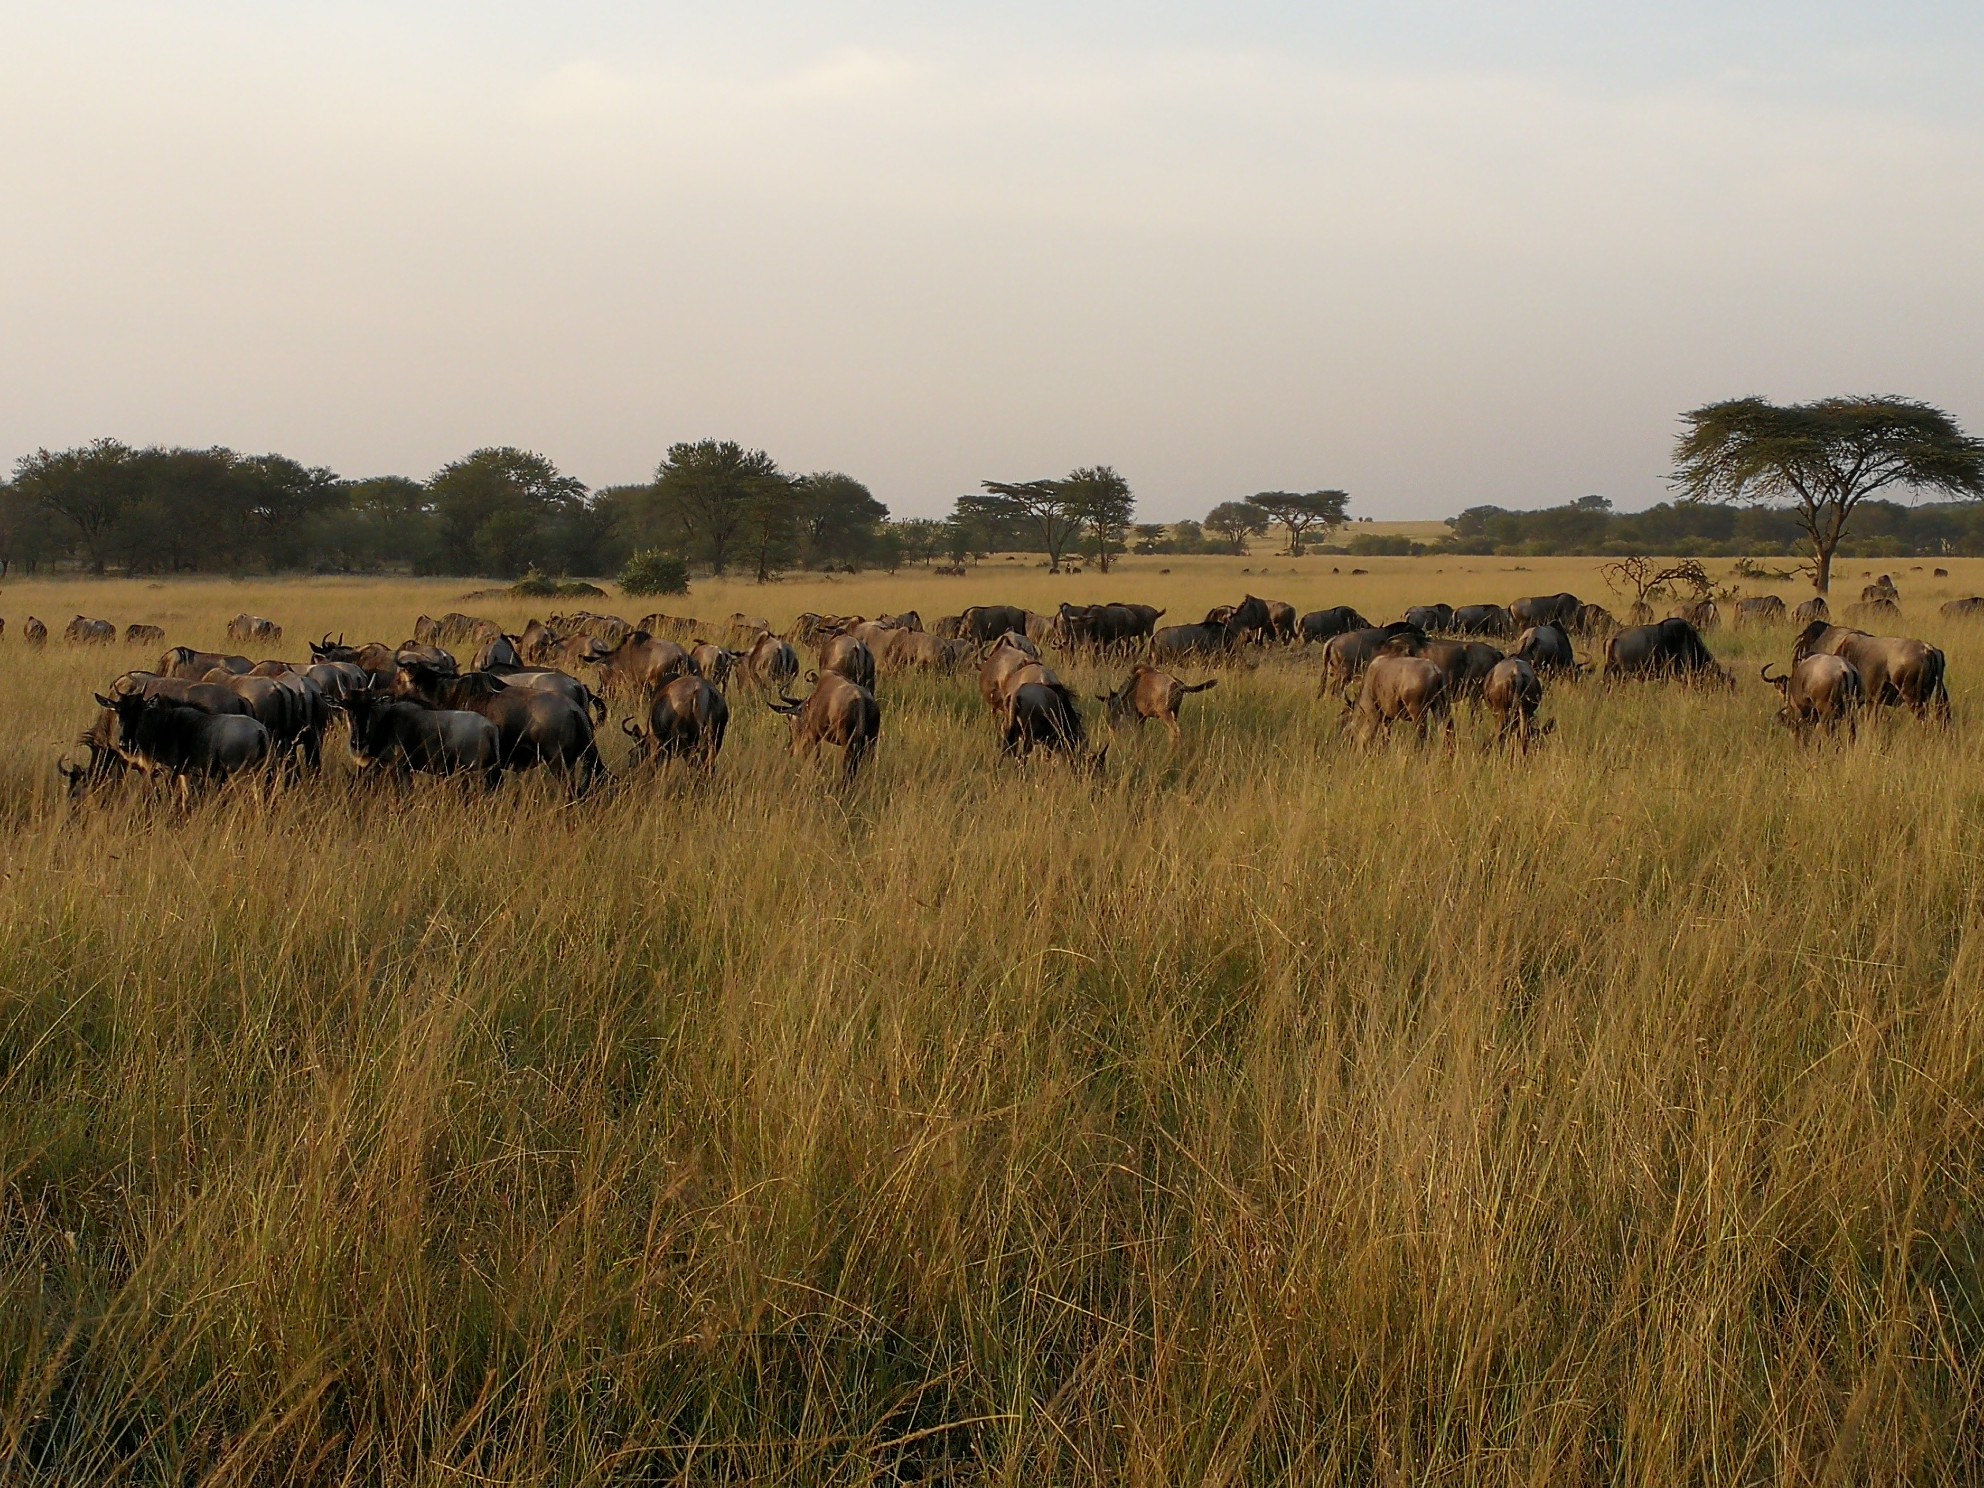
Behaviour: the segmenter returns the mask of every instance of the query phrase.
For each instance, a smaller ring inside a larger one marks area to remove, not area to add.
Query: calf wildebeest
[[[1455,615],[1453,607],[1443,603],[1429,605],[1420,605],[1409,607],[1403,617],[1404,623],[1427,633],[1445,632],[1452,628]]]
[[[1952,600],[1940,606],[1940,613],[1947,620],[1965,619],[1969,620],[1984,619],[1984,597],[1974,596]]]
[[[1374,658],[1399,636],[1410,637],[1415,646],[1426,640],[1425,633],[1400,620],[1381,627],[1365,627],[1331,637],[1324,645],[1321,693],[1340,691],[1362,674]]]
[[[266,728],[255,718],[241,714],[209,712],[173,701],[163,694],[138,689],[112,697],[96,694],[98,705],[114,710],[118,717],[118,749],[127,762],[148,772],[173,778],[184,797],[193,780],[219,781],[267,762],[272,744]]]
[[[1860,674],[1846,658],[1829,653],[1818,653],[1795,660],[1790,674],[1772,677],[1770,662],[1761,667],[1762,680],[1778,688],[1783,699],[1778,718],[1803,739],[1814,726],[1829,733],[1844,722],[1850,734],[1856,731],[1859,712],[1866,702],[1866,690]]]
[[[283,632],[281,626],[268,618],[242,613],[230,620],[226,629],[227,638],[243,642],[252,641],[271,643],[281,642]]]
[[[1006,692],[1001,719],[1001,750],[1022,759],[1038,747],[1071,755],[1083,749],[1086,741],[1084,726],[1072,692],[1057,680],[1023,680]],[[1091,762],[1099,768],[1100,756]]]
[[[126,626],[124,640],[126,644],[152,645],[163,643],[167,635],[161,626],[150,624],[133,623]]]
[[[474,712],[489,720],[499,732],[502,766],[509,771],[543,764],[566,778],[574,792],[584,792],[605,770],[597,749],[592,719],[587,708],[561,693],[511,688],[503,677],[488,673],[452,676],[416,663],[400,666],[391,689],[395,698],[438,710]]]
[[[843,634],[828,638],[819,651],[818,672],[838,674],[869,691],[874,687],[876,666],[874,654],[868,645],[853,635]]]
[[[695,672],[712,684],[720,692],[727,693],[730,678],[741,659],[738,654],[719,645],[698,639],[694,643],[690,653]]]
[[[1490,604],[1476,604],[1457,607],[1452,611],[1451,630],[1459,635],[1507,638],[1516,634],[1513,618],[1505,606]]]
[[[350,721],[351,753],[362,770],[387,772],[407,784],[413,771],[443,775],[479,775],[489,790],[499,787],[504,769],[501,739],[496,725],[473,711],[434,708],[369,690],[348,696],[344,706]]]
[[[66,641],[78,644],[111,644],[116,640],[117,632],[113,623],[106,620],[89,618],[79,614],[65,627],[64,636]]]
[[[642,730],[630,720],[623,720],[622,727],[636,743],[632,759],[637,764],[654,759],[690,758],[707,768],[713,768],[727,729],[730,709],[722,695],[703,676],[677,676],[661,686],[650,705],[647,731]]]
[[[1519,655],[1499,661],[1491,670],[1483,686],[1483,701],[1497,720],[1497,737],[1499,741],[1516,745],[1526,752],[1535,738],[1550,730],[1547,724],[1540,732],[1534,719],[1543,697],[1543,684],[1534,667]],[[1549,628],[1562,633],[1561,629],[1553,625]]]
[[[1651,624],[1628,627],[1613,636],[1607,646],[1605,677],[1708,679],[1733,688],[1736,679],[1716,662],[1697,631],[1686,619],[1671,618]]]
[[[1433,723],[1441,722],[1450,739],[1453,733],[1452,701],[1444,672],[1433,662],[1425,658],[1388,651],[1374,658],[1365,670],[1354,704],[1347,704],[1345,718],[1355,717],[1359,744],[1369,744],[1380,731],[1403,719],[1411,723],[1424,737]]]
[[[1562,627],[1554,623],[1526,628],[1518,638],[1512,657],[1525,661],[1540,675],[1559,673],[1574,676],[1581,670],[1571,639]]]
[[[1211,678],[1196,684],[1186,684],[1174,675],[1139,663],[1115,692],[1098,695],[1098,700],[1105,703],[1109,724],[1116,729],[1132,722],[1139,727],[1145,720],[1155,719],[1165,724],[1174,745],[1180,740],[1178,709],[1183,696],[1208,690],[1218,686],[1218,678]]]
[[[980,605],[967,608],[959,618],[959,637],[983,644],[995,641],[1003,634],[1009,631],[1027,634],[1028,612],[1022,607],[1006,605]]]
[[[1793,622],[1803,627],[1814,621],[1829,621],[1829,607],[1826,599],[1822,596],[1816,596],[1799,604],[1793,612]]]
[[[780,692],[797,679],[799,668],[797,653],[788,642],[767,633],[759,636],[755,642],[743,655],[742,670],[745,680],[758,692]]]
[[[31,615],[26,618],[23,627],[23,635],[27,644],[38,647],[46,643],[48,632],[46,624],[37,617]]]
[[[680,643],[636,630],[630,632],[615,647],[591,658],[599,670],[602,691],[611,696],[650,698],[664,682],[676,676],[694,674],[696,666],[688,650]]]
[[[1568,592],[1553,595],[1531,596],[1513,601],[1508,608],[1514,625],[1520,629],[1547,623],[1555,623],[1569,630],[1577,625],[1580,613],[1584,607],[1578,597]]]
[[[1299,635],[1304,642],[1319,642],[1349,631],[1370,628],[1369,622],[1350,606],[1338,606],[1305,614],[1299,619]]]
[[[1720,622],[1719,610],[1713,599],[1704,598],[1686,602],[1676,608],[1673,617],[1686,621],[1698,631],[1704,631],[1716,628]]]
[[[808,758],[823,744],[842,748],[844,777],[852,782],[867,754],[875,747],[880,731],[881,707],[871,691],[833,672],[821,673],[807,699],[794,699],[781,693],[778,702],[768,702],[768,706],[792,720],[794,754]]]
[[[203,678],[211,671],[220,670],[244,675],[252,670],[252,662],[245,656],[198,650],[185,645],[167,649],[159,658],[157,670],[163,676],[197,680]]]
[[[1786,605],[1780,597],[1773,595],[1766,595],[1739,599],[1734,605],[1734,622],[1738,626],[1784,623],[1788,613]]]
[[[1811,655],[1828,654],[1844,657],[1858,672],[1868,704],[1905,707],[1921,720],[1934,715],[1946,722],[1952,710],[1946,684],[1946,661],[1942,650],[1917,639],[1874,636],[1859,630],[1815,621],[1799,634],[1793,649],[1794,664]]]

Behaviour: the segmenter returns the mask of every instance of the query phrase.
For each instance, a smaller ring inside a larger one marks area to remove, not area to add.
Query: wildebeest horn
[[[1771,669],[1772,663],[1767,661],[1761,666],[1760,673],[1763,681],[1774,686],[1783,687],[1789,682],[1789,677],[1771,677]]]
[[[80,779],[84,773],[83,769],[70,763],[68,755],[64,753],[57,761],[57,770],[59,775],[72,781]]]
[[[93,693],[94,700],[102,707],[114,709],[116,705],[115,701],[100,694]]]
[[[623,732],[637,741],[644,737],[643,733],[631,719],[623,719],[621,725]]]

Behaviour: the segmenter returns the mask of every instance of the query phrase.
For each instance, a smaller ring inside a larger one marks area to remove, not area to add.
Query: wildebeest
[[[967,608],[959,618],[958,636],[982,644],[993,642],[1009,630],[1026,634],[1029,614],[1023,607],[1005,605],[981,605]]]
[[[1609,610],[1597,603],[1585,603],[1578,606],[1574,619],[1566,629],[1571,633],[1589,639],[1608,637],[1619,628],[1619,623]]]
[[[907,632],[891,648],[896,665],[935,671],[953,671],[970,660],[974,652],[970,643],[959,639],[948,639],[926,632]]]
[[[280,642],[283,633],[281,626],[268,618],[242,613],[231,619],[226,628],[228,638],[242,642],[253,641],[268,643]]]
[[[1001,747],[1003,752],[1024,758],[1036,747],[1073,755],[1085,746],[1085,729],[1072,691],[1058,681],[1038,679],[1022,681],[1005,694],[1001,719]]]
[[[1269,620],[1267,632],[1260,639],[1286,644],[1294,642],[1297,637],[1298,616],[1294,605],[1282,601],[1264,600],[1268,612]]]
[[[1409,607],[1403,617],[1405,623],[1429,634],[1448,631],[1453,627],[1455,612],[1452,606],[1442,603],[1430,605],[1420,605]]]
[[[477,671],[504,669],[521,669],[524,664],[514,639],[507,634],[500,632],[482,642],[469,669]]]
[[[501,738],[495,723],[473,711],[435,708],[370,690],[348,696],[344,705],[351,724],[351,752],[362,769],[388,772],[406,782],[414,771],[443,775],[476,774],[490,791],[499,787],[504,769]]]
[[[423,614],[415,620],[413,639],[420,644],[443,647],[459,643],[478,642],[486,643],[503,633],[495,622],[458,612],[449,612],[436,619]]]
[[[1912,638],[1878,637],[1859,630],[1815,621],[1799,634],[1793,649],[1794,664],[1812,655],[1829,654],[1844,657],[1859,674],[1868,704],[1905,707],[1921,720],[1933,715],[1947,721],[1951,712],[1944,653],[1933,645]]]
[[[636,630],[628,633],[619,644],[592,658],[599,670],[602,691],[611,696],[651,698],[664,682],[676,676],[694,674],[696,666],[688,650],[680,643]]]
[[[1705,678],[1733,687],[1736,679],[1717,664],[1694,626],[1684,619],[1671,618],[1651,624],[1628,627],[1615,634],[1607,645],[1605,676],[1609,677],[1678,678]]]
[[[67,642],[78,644],[110,644],[116,641],[117,632],[113,623],[106,620],[89,618],[78,614],[65,628],[64,637]]]
[[[546,623],[562,637],[584,636],[598,642],[603,649],[619,646],[637,628],[621,617],[587,611],[575,611],[568,614],[552,614]]]
[[[161,693],[137,689],[111,697],[96,695],[96,702],[118,714],[118,749],[127,762],[151,773],[173,777],[184,796],[193,780],[221,781],[267,762],[272,744],[266,728],[254,718],[243,714],[210,712],[180,703]]]
[[[126,644],[151,645],[163,643],[167,635],[161,626],[151,624],[133,623],[126,626],[123,639]]]
[[[1380,731],[1403,719],[1416,727],[1423,738],[1434,723],[1442,723],[1450,739],[1453,733],[1452,700],[1445,675],[1433,661],[1389,650],[1373,659],[1365,670],[1354,704],[1346,708],[1346,720],[1355,715],[1358,743],[1369,744]]]
[[[1793,622],[1803,627],[1814,621],[1829,621],[1829,607],[1826,599],[1822,596],[1815,596],[1798,605],[1793,612]]]
[[[1863,587],[1860,597],[1862,603],[1877,603],[1885,600],[1898,603],[1899,597],[1898,590],[1889,575],[1884,573],[1873,583]]]
[[[1543,683],[1534,667],[1521,656],[1511,656],[1495,664],[1485,680],[1482,695],[1484,703],[1497,720],[1497,739],[1515,745],[1525,751],[1540,733],[1549,731],[1548,724],[1539,732],[1534,718],[1543,698]],[[1562,635],[1561,629],[1553,624],[1549,628]]]
[[[799,669],[797,654],[791,644],[766,632],[743,654],[742,671],[747,683],[760,692],[781,692],[797,678]]]
[[[1007,693],[1021,681],[1059,681],[1052,671],[1042,665],[1038,651],[1031,642],[1017,632],[1006,632],[989,648],[981,665],[979,682],[981,695],[992,710],[1002,712]]]
[[[1298,624],[1299,636],[1304,642],[1325,641],[1331,637],[1353,630],[1370,628],[1369,622],[1350,606],[1337,606],[1332,608],[1310,612],[1301,616]]]
[[[875,682],[876,663],[873,651],[863,641],[851,634],[843,634],[829,637],[819,651],[818,670],[822,673],[836,673],[872,692]]]
[[[1713,599],[1704,598],[1682,603],[1675,609],[1673,617],[1686,621],[1698,631],[1704,631],[1716,628],[1720,622],[1719,610]]]
[[[277,676],[238,674],[217,667],[204,678],[205,683],[226,688],[244,701],[253,715],[268,731],[273,752],[294,766],[299,763],[313,769],[320,765],[322,741],[330,713],[321,686],[295,672]]]
[[[962,615],[941,616],[929,628],[929,633],[941,639],[961,639]]]
[[[685,675],[672,678],[657,691],[649,708],[648,729],[644,732],[630,720],[623,721],[622,728],[635,740],[634,762],[655,759],[689,758],[712,769],[728,728],[729,708],[723,696],[702,676]]]
[[[1504,653],[1498,648],[1485,642],[1438,639],[1415,641],[1409,638],[1394,640],[1391,649],[1432,661],[1445,674],[1449,699],[1456,703],[1463,699],[1478,699],[1487,677],[1494,667],[1504,659]]]
[[[803,701],[781,694],[778,702],[767,702],[772,709],[792,719],[794,755],[809,757],[823,744],[842,748],[844,777],[852,782],[867,754],[874,749],[880,733],[881,707],[872,692],[833,672],[820,673],[812,692]]]
[[[159,658],[157,670],[161,675],[192,680],[203,678],[214,669],[246,675],[252,669],[252,662],[244,656],[198,650],[184,645],[167,649]]]
[[[1513,623],[1519,630],[1546,623],[1555,623],[1568,631],[1577,625],[1584,604],[1574,595],[1567,592],[1552,595],[1532,596],[1514,600],[1508,608]]]
[[[693,644],[690,654],[696,672],[722,693],[727,693],[730,677],[741,659],[738,654],[716,644],[698,639]]]
[[[1858,602],[1847,607],[1847,618],[1863,624],[1892,621],[1899,621],[1903,616],[1897,601],[1889,595],[1881,594],[1875,599]]]
[[[46,624],[37,617],[29,615],[23,625],[23,636],[27,644],[38,647],[46,643],[48,632]]]
[[[1145,720],[1156,719],[1165,725],[1175,746],[1180,737],[1178,709],[1183,696],[1208,690],[1218,686],[1218,678],[1213,678],[1194,684],[1186,684],[1174,675],[1140,663],[1114,692],[1098,695],[1098,700],[1105,703],[1110,726],[1118,728],[1131,723],[1140,726]]]
[[[796,644],[816,647],[826,636],[839,633],[858,621],[859,617],[853,616],[825,615],[814,612],[804,612],[799,615],[785,633],[784,638]],[[644,622],[642,628],[647,628]]]
[[[1512,656],[1526,662],[1541,676],[1558,673],[1576,676],[1580,668],[1570,637],[1562,627],[1553,622],[1525,629],[1518,638]]]
[[[1424,632],[1400,620],[1381,627],[1365,627],[1331,637],[1324,645],[1322,692],[1340,691],[1364,672],[1374,658],[1400,636],[1410,637],[1414,646],[1427,640]]]
[[[1249,594],[1240,606],[1216,606],[1201,622],[1160,628],[1153,632],[1149,647],[1150,658],[1154,661],[1174,660],[1194,656],[1220,657],[1226,654],[1247,637],[1273,633],[1267,602]]]
[[[589,709],[558,692],[511,688],[503,677],[488,673],[449,675],[416,662],[400,666],[391,689],[394,697],[434,709],[472,712],[487,718],[499,732],[502,766],[510,771],[542,764],[565,777],[574,791],[582,792],[604,773]]]
[[[1129,645],[1152,634],[1156,621],[1165,611],[1148,606],[1116,603],[1081,606],[1063,603],[1059,606],[1048,627],[1049,638],[1065,647],[1105,650]]]
[[[1951,600],[1940,607],[1940,613],[1944,618],[1953,620],[1962,619],[1970,620],[1984,619],[1984,597],[1973,596]]]
[[[1475,604],[1457,607],[1453,610],[1450,624],[1453,632],[1460,635],[1506,638],[1514,636],[1516,631],[1512,616],[1505,606],[1490,604]]]
[[[653,612],[636,622],[634,629],[680,641],[686,642],[711,628],[699,620],[689,617],[673,617],[661,612]]]
[[[1751,597],[1737,600],[1734,607],[1734,622],[1740,626],[1784,623],[1787,615],[1787,607],[1780,597],[1773,595]]]
[[[1866,702],[1866,690],[1860,674],[1846,658],[1830,653],[1818,653],[1796,659],[1789,674],[1772,677],[1769,662],[1761,667],[1762,680],[1778,688],[1783,699],[1778,718],[1802,738],[1814,726],[1830,733],[1844,722],[1850,734],[1855,731],[1860,711]]]

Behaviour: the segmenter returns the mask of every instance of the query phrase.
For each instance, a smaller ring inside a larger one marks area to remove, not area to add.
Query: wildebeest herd
[[[543,766],[579,795],[608,777],[596,734],[621,707],[632,768],[676,758],[713,768],[728,730],[733,684],[790,721],[795,754],[838,748],[845,777],[854,778],[882,735],[881,679],[905,673],[975,674],[1002,753],[1019,757],[1044,749],[1099,769],[1108,751],[1091,746],[1081,701],[1045,658],[1051,651],[1130,667],[1122,682],[1094,698],[1112,729],[1159,721],[1178,742],[1182,699],[1218,685],[1217,677],[1187,682],[1168,665],[1214,666],[1253,654],[1319,647],[1322,694],[1342,695],[1341,726],[1364,744],[1397,724],[1453,735],[1455,706],[1467,701],[1492,716],[1497,740],[1524,751],[1555,726],[1537,719],[1548,687],[1596,673],[1606,679],[1662,679],[1734,687],[1702,637],[1720,618],[1696,605],[1657,621],[1641,607],[1623,625],[1602,607],[1562,593],[1495,605],[1414,605],[1398,620],[1376,625],[1346,606],[1297,615],[1293,606],[1249,595],[1189,623],[1160,626],[1164,610],[1134,604],[1062,605],[1049,614],[1003,605],[976,606],[925,627],[916,613],[870,617],[804,614],[781,635],[765,620],[738,614],[719,625],[657,613],[632,623],[604,613],[555,614],[516,633],[463,613],[419,617],[408,641],[353,645],[326,635],[296,661],[171,646],[151,669],[124,671],[93,696],[98,712],[79,740],[87,758],[57,765],[79,796],[137,774],[181,791],[254,771],[292,780],[322,770],[325,735],[341,720],[360,774],[408,782],[415,773],[461,776],[494,789],[508,772]],[[1898,706],[1925,720],[1950,717],[1943,652],[1928,643],[1831,624],[1820,599],[1802,606],[1788,671],[1762,677],[1782,693],[1778,719],[1796,732],[1854,730],[1866,708]],[[230,641],[280,643],[283,628],[260,616],[239,615],[226,627]],[[78,615],[63,634],[77,645],[116,640],[112,623]],[[1737,601],[1736,624],[1783,623],[1782,600]],[[1984,617],[1982,597],[1944,606],[1946,615]],[[129,625],[127,643],[162,642],[158,626]],[[794,697],[803,648],[813,653],[806,696]],[[1862,606],[1899,614],[1891,586]],[[45,642],[47,626],[30,616],[22,628],[33,644]],[[1602,648],[1602,667],[1578,648]]]

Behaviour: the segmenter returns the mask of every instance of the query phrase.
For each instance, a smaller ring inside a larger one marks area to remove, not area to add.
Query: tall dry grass
[[[235,610],[393,640],[463,585],[7,585],[0,674],[0,1482],[99,1482],[1922,1483],[1974,1481],[1984,1452],[1984,1282],[1980,1270],[1984,640],[1928,618],[1979,566],[1935,586],[1899,567],[1911,627],[1949,647],[1960,724],[1946,733],[1890,721],[1851,747],[1800,750],[1775,727],[1754,663],[1786,651],[1790,632],[1712,638],[1748,679],[1735,694],[1588,685],[1552,693],[1557,735],[1525,760],[1491,751],[1477,721],[1456,749],[1346,746],[1308,658],[1276,657],[1187,702],[1185,744],[1118,738],[1102,777],[1001,761],[967,682],[888,682],[881,754],[852,790],[786,756],[782,722],[743,704],[714,779],[665,770],[574,805],[533,780],[484,801],[435,781],[406,798],[355,790],[342,774],[265,802],[237,792],[185,811],[131,797],[72,812],[51,769],[118,657],[20,650],[19,614],[167,620],[174,639],[214,642]],[[1589,565],[1462,560],[1323,564],[1259,558],[1055,581],[1037,573],[701,589],[685,607],[712,616],[1123,593],[1193,611],[1243,590],[1392,614],[1408,601],[1591,587]]]

